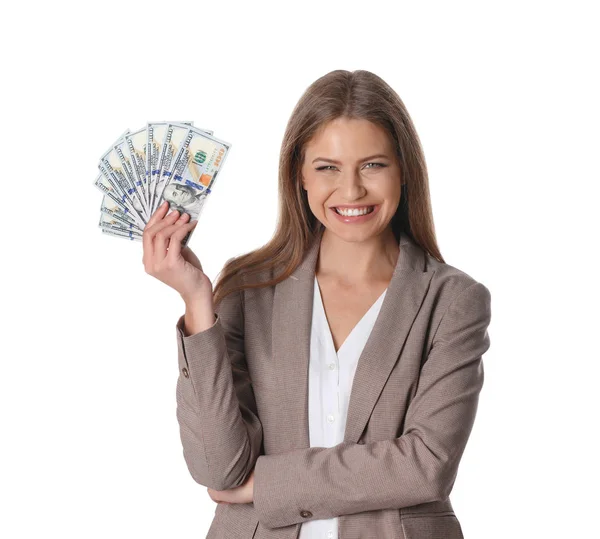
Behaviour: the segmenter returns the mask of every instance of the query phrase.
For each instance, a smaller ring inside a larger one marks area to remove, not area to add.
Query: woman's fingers
[[[165,203],[157,208],[144,227],[142,236],[144,256],[143,259],[144,264],[152,259],[154,253],[153,246],[153,231],[151,227],[163,219],[168,209],[168,204],[165,200]]]
[[[169,204],[166,202],[159,206],[149,220],[143,232],[144,255],[143,260],[146,269],[155,267],[164,261],[168,257],[170,261],[174,262],[181,255],[181,242],[187,233],[193,229],[197,224],[197,220],[193,222],[186,222],[192,217],[185,212],[180,215],[179,211],[175,210],[167,215]]]
[[[157,208],[148,221],[146,225],[146,228],[154,224],[165,216],[168,210],[168,205],[167,200]]]
[[[153,263],[164,258],[165,255],[156,257],[158,251],[159,256],[161,252],[157,250],[156,237],[159,232],[175,222],[179,216],[178,211],[174,211],[148,228],[146,228],[144,233],[149,238],[150,244],[150,250],[151,254],[148,260]]]
[[[182,248],[181,242],[188,232],[194,229],[198,222],[197,220],[185,223],[178,228],[172,233],[168,247],[168,251],[166,257],[168,259],[173,263],[180,255]]]
[[[167,226],[162,227],[154,236],[154,259],[155,263],[161,263],[166,258],[171,236],[182,224],[184,224],[189,217],[189,214],[184,213],[172,223],[168,223]]]

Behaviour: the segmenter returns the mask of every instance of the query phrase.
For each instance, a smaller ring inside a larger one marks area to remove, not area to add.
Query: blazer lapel
[[[434,272],[426,270],[424,251],[405,234],[401,234],[399,244],[399,256],[378,316],[358,362],[352,387],[345,431],[344,442],[356,443],[362,434],[381,391],[400,354],[411,326],[419,310]],[[286,432],[287,436],[281,436],[277,441],[275,450],[281,452],[310,447],[308,415],[308,375],[315,271],[324,227],[321,227],[303,260],[290,277],[275,286],[272,325],[272,352],[281,391],[281,408],[279,412],[285,424],[290,425]]]

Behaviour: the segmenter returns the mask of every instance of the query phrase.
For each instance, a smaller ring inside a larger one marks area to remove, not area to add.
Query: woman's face
[[[366,120],[339,118],[328,124],[309,141],[305,149],[305,157],[301,169],[303,186],[307,191],[310,208],[319,221],[328,229],[348,241],[361,241],[383,232],[389,224],[400,202],[401,189],[400,166],[390,137],[384,129]],[[354,206],[362,212],[366,207],[370,213],[365,215],[341,216],[334,208]]]

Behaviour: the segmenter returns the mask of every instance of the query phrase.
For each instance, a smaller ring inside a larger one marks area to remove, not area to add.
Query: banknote
[[[141,205],[145,220],[149,219],[150,213],[147,205],[144,185],[142,181],[137,178],[137,174],[134,168],[134,160],[131,155],[127,144],[126,135],[122,138],[114,145],[113,149],[117,156],[121,164],[121,169],[125,175],[130,186],[134,188],[137,197]],[[109,159],[112,154],[109,153]]]
[[[115,188],[113,181],[108,179],[105,174],[100,173],[96,178],[94,185],[103,193],[111,199],[114,203],[120,207],[123,213],[127,215],[129,219],[143,229],[145,225],[145,221],[139,216],[137,212],[131,210],[131,206],[129,204],[125,195],[123,195],[119,189]]]
[[[107,193],[103,197],[101,204],[100,211],[105,214],[121,222],[129,229],[133,229],[137,230],[141,233],[144,229],[138,225],[123,208],[120,204],[116,203]]]
[[[219,170],[225,160],[230,144],[200,131],[190,126],[186,138],[181,145],[164,187],[158,195],[157,206],[165,199],[169,201],[170,209],[188,212],[192,219],[197,219],[204,200],[209,193]]]
[[[181,144],[184,140],[191,126],[175,123],[169,123],[167,126],[157,167],[158,172],[156,176],[155,184],[153,189],[154,193],[154,201],[152,207],[152,213],[157,206],[156,202],[158,198],[157,194],[161,193],[165,183],[171,172],[174,158]]]
[[[170,145],[175,144],[172,140],[172,132],[169,128],[170,124],[174,124],[186,127],[192,125],[191,121],[187,122],[148,122],[146,127],[147,135],[147,146],[150,150],[149,158],[150,160],[149,167],[149,180],[150,185],[149,189],[150,195],[149,207],[153,213],[156,186],[159,181],[163,162],[170,149]]]
[[[123,166],[115,148],[129,131],[127,129],[111,146],[101,157],[99,162],[98,167],[104,176],[119,194],[123,196],[130,210],[137,215],[141,222],[147,222],[147,216],[134,184],[130,180],[130,175],[123,170]]]
[[[102,233],[115,237],[129,239],[129,240],[143,242],[143,237],[135,235],[131,232],[121,232],[104,228],[102,228]]]
[[[158,165],[162,151],[162,147],[166,136],[167,128],[170,122],[166,121],[156,122],[147,122],[145,132],[146,130],[146,172],[148,188],[149,202],[149,208],[153,208],[154,192],[154,188],[160,172]],[[177,123],[187,125],[193,125],[193,121],[176,122]]]
[[[193,127],[189,127],[187,134],[180,146],[170,171],[166,178],[162,191],[158,192],[157,207],[164,200],[169,201],[169,211],[177,211],[190,214],[190,220],[197,220],[210,193],[219,171],[224,163],[231,144],[206,133]],[[186,246],[191,236],[191,231],[184,239],[182,243]]]
[[[136,183],[140,186],[142,193],[144,207],[147,211],[149,207],[149,193],[146,170],[146,150],[147,138],[146,129],[145,127],[135,132],[124,136],[124,138],[131,162]]]
[[[114,217],[102,212],[100,215],[98,226],[102,228],[119,231],[120,232],[130,232],[136,236],[142,236],[142,232],[131,224],[128,225],[119,220]]]
[[[146,172],[148,179],[150,198],[149,206],[151,215],[156,210],[155,197],[163,166],[165,163],[169,163],[172,156],[177,150],[180,137],[181,131],[173,137],[173,127],[177,127],[185,129],[193,124],[192,120],[183,122],[148,122],[146,128],[147,141],[146,146],[149,150],[146,151]],[[213,131],[201,128],[198,129],[212,136]],[[174,126],[169,128],[170,125]]]

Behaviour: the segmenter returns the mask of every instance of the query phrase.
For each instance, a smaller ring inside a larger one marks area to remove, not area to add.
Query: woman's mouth
[[[381,205],[372,205],[368,206],[363,206],[355,208],[344,208],[332,207],[330,208],[337,219],[345,223],[362,223],[372,218],[378,211]]]

